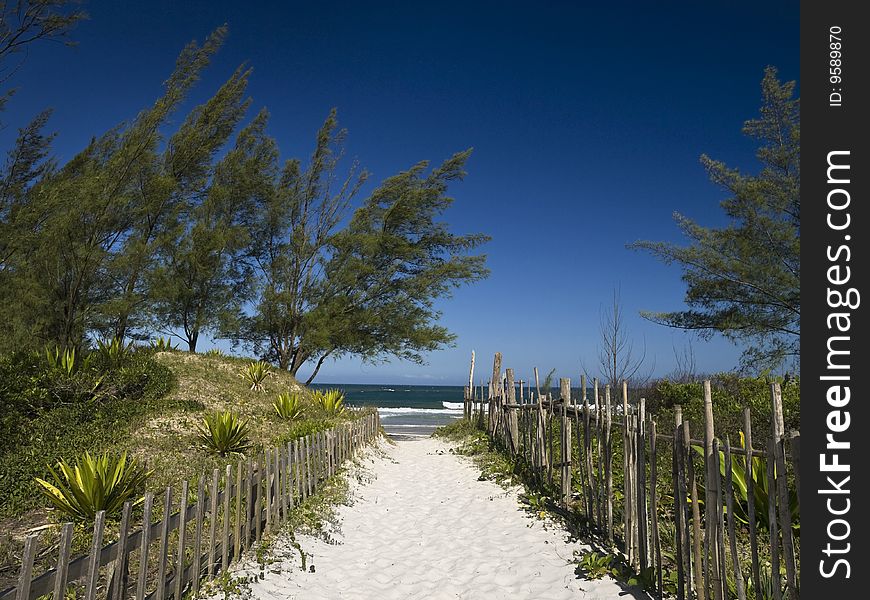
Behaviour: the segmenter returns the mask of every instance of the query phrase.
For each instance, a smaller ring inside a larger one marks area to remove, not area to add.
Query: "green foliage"
[[[292,394],[288,392],[283,392],[277,395],[276,401],[272,405],[280,418],[287,420],[292,420],[297,419],[303,415],[304,408],[301,396],[298,394]]]
[[[150,474],[134,460],[128,461],[125,452],[115,459],[107,454],[94,458],[86,451],[72,467],[64,460],[57,462],[57,471],[48,466],[52,482],[40,478],[36,478],[41,493],[64,517],[83,522],[92,521],[98,511],[105,510],[108,517],[119,514],[125,502],[133,500],[135,495],[141,490]]]
[[[346,409],[344,402],[345,397],[341,391],[337,389],[330,389],[325,391],[319,390],[315,390],[313,396],[316,403],[328,416],[339,416],[343,414]]]
[[[286,433],[280,436],[278,441],[278,445],[291,441],[332,428],[338,423],[333,419],[327,419],[307,418],[303,420],[291,421],[290,425]]]
[[[171,336],[167,338],[161,336],[153,340],[150,341],[150,348],[157,352],[161,352],[174,351],[178,349],[177,345],[173,346],[171,342]]]
[[[265,391],[265,381],[271,374],[271,368],[269,364],[264,361],[252,362],[243,369],[240,376],[248,382],[251,390],[261,392]]]
[[[775,482],[771,482],[768,477],[766,460],[761,457],[753,456],[751,462],[752,467],[753,497],[756,525],[760,530],[769,531],[770,525],[768,509],[771,494],[776,494]],[[742,431],[740,437],[740,448],[732,448],[732,475],[733,487],[736,499],[734,517],[744,524],[749,524],[748,501],[748,482],[745,452],[745,440]],[[795,490],[790,490],[789,499],[792,526],[799,534],[800,526],[800,517],[797,494]],[[726,474],[724,452],[720,450],[719,457],[720,475],[724,478]],[[704,449],[699,446],[692,446],[698,455],[704,457]],[[776,476],[776,468],[773,475]]]
[[[130,355],[132,347],[132,342],[125,345],[121,339],[114,338],[109,341],[97,340],[97,352],[104,368],[113,368],[120,365]]]
[[[204,416],[202,425],[198,427],[198,439],[202,445],[210,451],[224,458],[231,453],[242,453],[251,448],[248,422],[242,419],[235,413],[228,411],[211,413]]]
[[[205,356],[212,358],[224,358],[228,355],[219,348],[213,348],[205,352]]]
[[[761,117],[746,122],[742,133],[759,141],[757,155],[762,170],[756,175],[746,175],[706,156],[700,158],[711,179],[731,196],[721,204],[730,222],[723,228],[704,227],[684,216],[675,213],[675,220],[689,241],[688,247],[662,242],[637,242],[632,246],[648,251],[667,264],[675,263],[681,266],[687,289],[685,301],[690,308],[685,311],[645,314],[654,321],[673,327],[696,331],[706,336],[720,333],[731,339],[748,342],[749,348],[744,354],[744,364],[754,369],[777,366],[799,354],[800,312],[800,136],[799,101],[794,96],[795,82],[779,83],[775,69],[767,68],[762,83]]]
[[[77,360],[75,348],[69,348],[62,350],[55,345],[54,349],[46,348],[45,351],[46,363],[49,369],[62,372],[68,377],[72,377],[80,368],[88,368],[88,362],[87,357],[83,360]]]
[[[579,567],[583,570],[585,577],[591,580],[596,580],[608,575],[615,575],[619,572],[614,567],[614,556],[609,554],[604,554],[593,551],[590,551],[583,555],[579,561]]]
[[[191,409],[187,405],[170,401],[166,396],[176,381],[172,372],[152,358],[148,352],[136,352],[128,358],[123,367],[105,374],[82,370],[71,378],[62,373],[50,370],[39,353],[21,352],[0,357],[0,429],[5,433],[0,448],[0,517],[18,514],[38,505],[40,497],[34,488],[33,477],[51,478],[45,466],[60,457],[77,455],[83,452],[102,453],[142,424],[147,416],[168,408]],[[93,391],[96,381],[101,381],[98,391]]]
[[[742,377],[733,373],[721,373],[711,377],[711,389],[714,419],[717,431],[736,433],[743,430],[743,412],[746,407],[750,409],[753,425],[753,445],[757,448],[765,448],[768,440],[772,413],[771,382],[778,381],[782,389],[784,423],[786,431],[800,429],[800,378],[787,379],[765,375],[754,377]],[[662,380],[655,383],[652,389],[645,390],[648,410],[655,414],[659,423],[673,423],[671,416],[675,404],[681,405],[684,418],[689,420],[693,427],[701,427],[704,421],[703,388],[701,382],[680,383],[667,380]]]

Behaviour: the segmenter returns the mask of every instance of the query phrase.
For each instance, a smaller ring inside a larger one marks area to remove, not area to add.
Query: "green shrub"
[[[334,389],[323,391],[317,389],[314,393],[314,398],[319,407],[329,416],[339,416],[343,414],[345,410],[343,393],[340,390]]]
[[[167,395],[175,381],[172,371],[144,352],[134,352],[122,370],[107,374],[96,398],[88,392],[97,376],[94,372],[81,372],[71,379],[60,373],[48,369],[41,354],[21,352],[0,357],[0,429],[4,432],[0,452],[0,518],[17,515],[40,505],[42,496],[37,491],[34,477],[51,478],[45,466],[54,462],[57,457],[75,456],[85,451],[100,454],[124,438],[149,416],[167,408],[179,408],[183,410],[202,410],[202,405],[183,401],[170,401]]]
[[[109,341],[97,340],[97,346],[96,353],[100,360],[101,368],[106,370],[114,368],[122,364],[132,353],[132,342],[124,344],[122,339],[114,338]]]
[[[78,370],[87,368],[89,362],[88,357],[77,360],[76,352],[75,348],[69,348],[62,351],[57,345],[52,349],[47,347],[45,350],[46,364],[50,370],[59,371],[69,377],[73,376]]]
[[[171,343],[171,336],[164,338],[162,336],[154,340],[150,341],[150,348],[155,351],[159,352],[170,351],[174,351],[178,349],[178,345],[174,346]]]
[[[64,459],[57,463],[58,472],[48,466],[53,482],[49,482],[41,478],[36,478],[41,493],[62,516],[81,522],[87,522],[93,520],[97,512],[103,510],[111,517],[120,513],[124,503],[131,500],[143,487],[150,474],[134,460],[128,461],[125,452],[115,459],[105,454],[95,459],[86,451],[72,467]],[[141,498],[134,502],[141,502]]]
[[[265,391],[265,381],[271,374],[271,368],[268,363],[261,361],[251,362],[242,372],[240,376],[248,382],[252,391]]]
[[[302,416],[304,408],[300,394],[292,394],[288,392],[283,392],[277,396],[276,400],[273,404],[274,409],[280,418],[288,420],[296,419]]]
[[[221,349],[217,348],[212,348],[205,352],[205,356],[211,358],[223,358],[227,356]]]
[[[769,531],[770,524],[768,508],[769,504],[769,494],[776,493],[775,484],[768,479],[767,466],[764,458],[757,456],[752,456],[752,465],[753,495],[756,525],[762,531]],[[734,506],[734,515],[741,523],[749,524],[748,501],[748,483],[745,452],[745,440],[742,432],[740,432],[740,448],[732,448],[732,472],[733,490],[737,501]],[[792,528],[799,533],[800,527],[800,517],[797,494],[794,490],[789,490],[789,500]],[[726,474],[724,452],[720,450],[719,457],[720,475],[724,478]],[[692,445],[694,451],[703,458],[705,452],[702,447]]]
[[[247,421],[242,419],[236,414],[229,411],[219,412],[204,415],[202,426],[198,426],[198,439],[208,450],[222,457],[232,453],[242,453],[250,448],[249,427]]]
[[[304,419],[306,420],[292,422],[287,432],[278,439],[277,445],[281,445],[294,440],[322,431],[327,430],[333,427],[338,423],[334,420],[326,419]]]

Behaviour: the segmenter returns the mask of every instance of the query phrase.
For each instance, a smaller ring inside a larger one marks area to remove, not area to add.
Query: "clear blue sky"
[[[763,68],[774,64],[786,80],[798,78],[799,30],[798,2],[624,2],[590,3],[436,2],[114,2],[93,0],[84,4],[92,18],[75,30],[76,49],[48,43],[32,49],[23,68],[10,83],[19,89],[3,116],[2,145],[37,111],[53,106],[57,157],[67,160],[93,136],[134,115],[156,97],[183,44],[227,22],[231,35],[191,99],[203,101],[244,60],[255,69],[249,90],[256,110],[263,105],[272,112],[271,130],[286,157],[309,155],[315,132],[331,107],[338,107],[340,123],[350,131],[346,150],[374,174],[372,184],[424,158],[437,162],[459,150],[474,146],[467,179],[451,190],[457,201],[446,217],[458,232],[481,231],[494,238],[485,248],[493,275],[441,304],[444,324],[459,335],[457,346],[430,355],[426,366],[397,362],[371,367],[351,358],[324,365],[318,382],[462,383],[472,348],[487,369],[496,350],[524,377],[534,366],[576,378],[582,363],[595,370],[600,312],[615,286],[620,286],[627,325],[637,348],[645,345],[659,375],[674,368],[673,347],[686,344],[687,335],[642,320],[638,311],[681,309],[684,290],[677,267],[667,268],[648,255],[625,249],[626,244],[639,239],[680,241],[671,216],[674,209],[707,224],[722,224],[722,191],[709,183],[697,159],[702,152],[745,169],[754,169],[753,144],[739,133],[743,121],[757,114]],[[693,342],[700,371],[728,370],[736,365],[741,350],[724,341],[702,342]]]

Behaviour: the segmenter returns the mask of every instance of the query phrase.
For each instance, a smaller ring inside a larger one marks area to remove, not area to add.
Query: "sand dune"
[[[478,480],[479,472],[467,459],[450,454],[445,443],[431,438],[401,440],[394,446],[383,444],[379,452],[370,451],[363,462],[363,469],[351,473],[355,499],[352,505],[341,507],[333,541],[303,535],[297,538],[315,572],[302,572],[299,553],[284,536],[277,539],[262,578],[244,585],[253,598],[264,600],[298,598],[308,600],[367,599],[593,599],[633,597],[611,579],[587,581],[577,577],[572,559],[574,550],[585,549],[582,545],[568,542],[564,531],[521,510],[515,489],[507,491],[492,482]],[[258,575],[261,568],[253,561],[242,562],[233,572],[238,576]]]

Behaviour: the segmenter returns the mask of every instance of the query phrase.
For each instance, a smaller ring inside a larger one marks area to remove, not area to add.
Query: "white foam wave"
[[[463,410],[464,406],[463,402],[452,402],[442,401],[443,408],[454,410]]]
[[[432,415],[442,414],[455,415],[461,412],[461,404],[459,409],[450,409],[446,408],[436,409],[401,407],[379,407],[378,409],[381,416],[404,415],[409,414]]]

